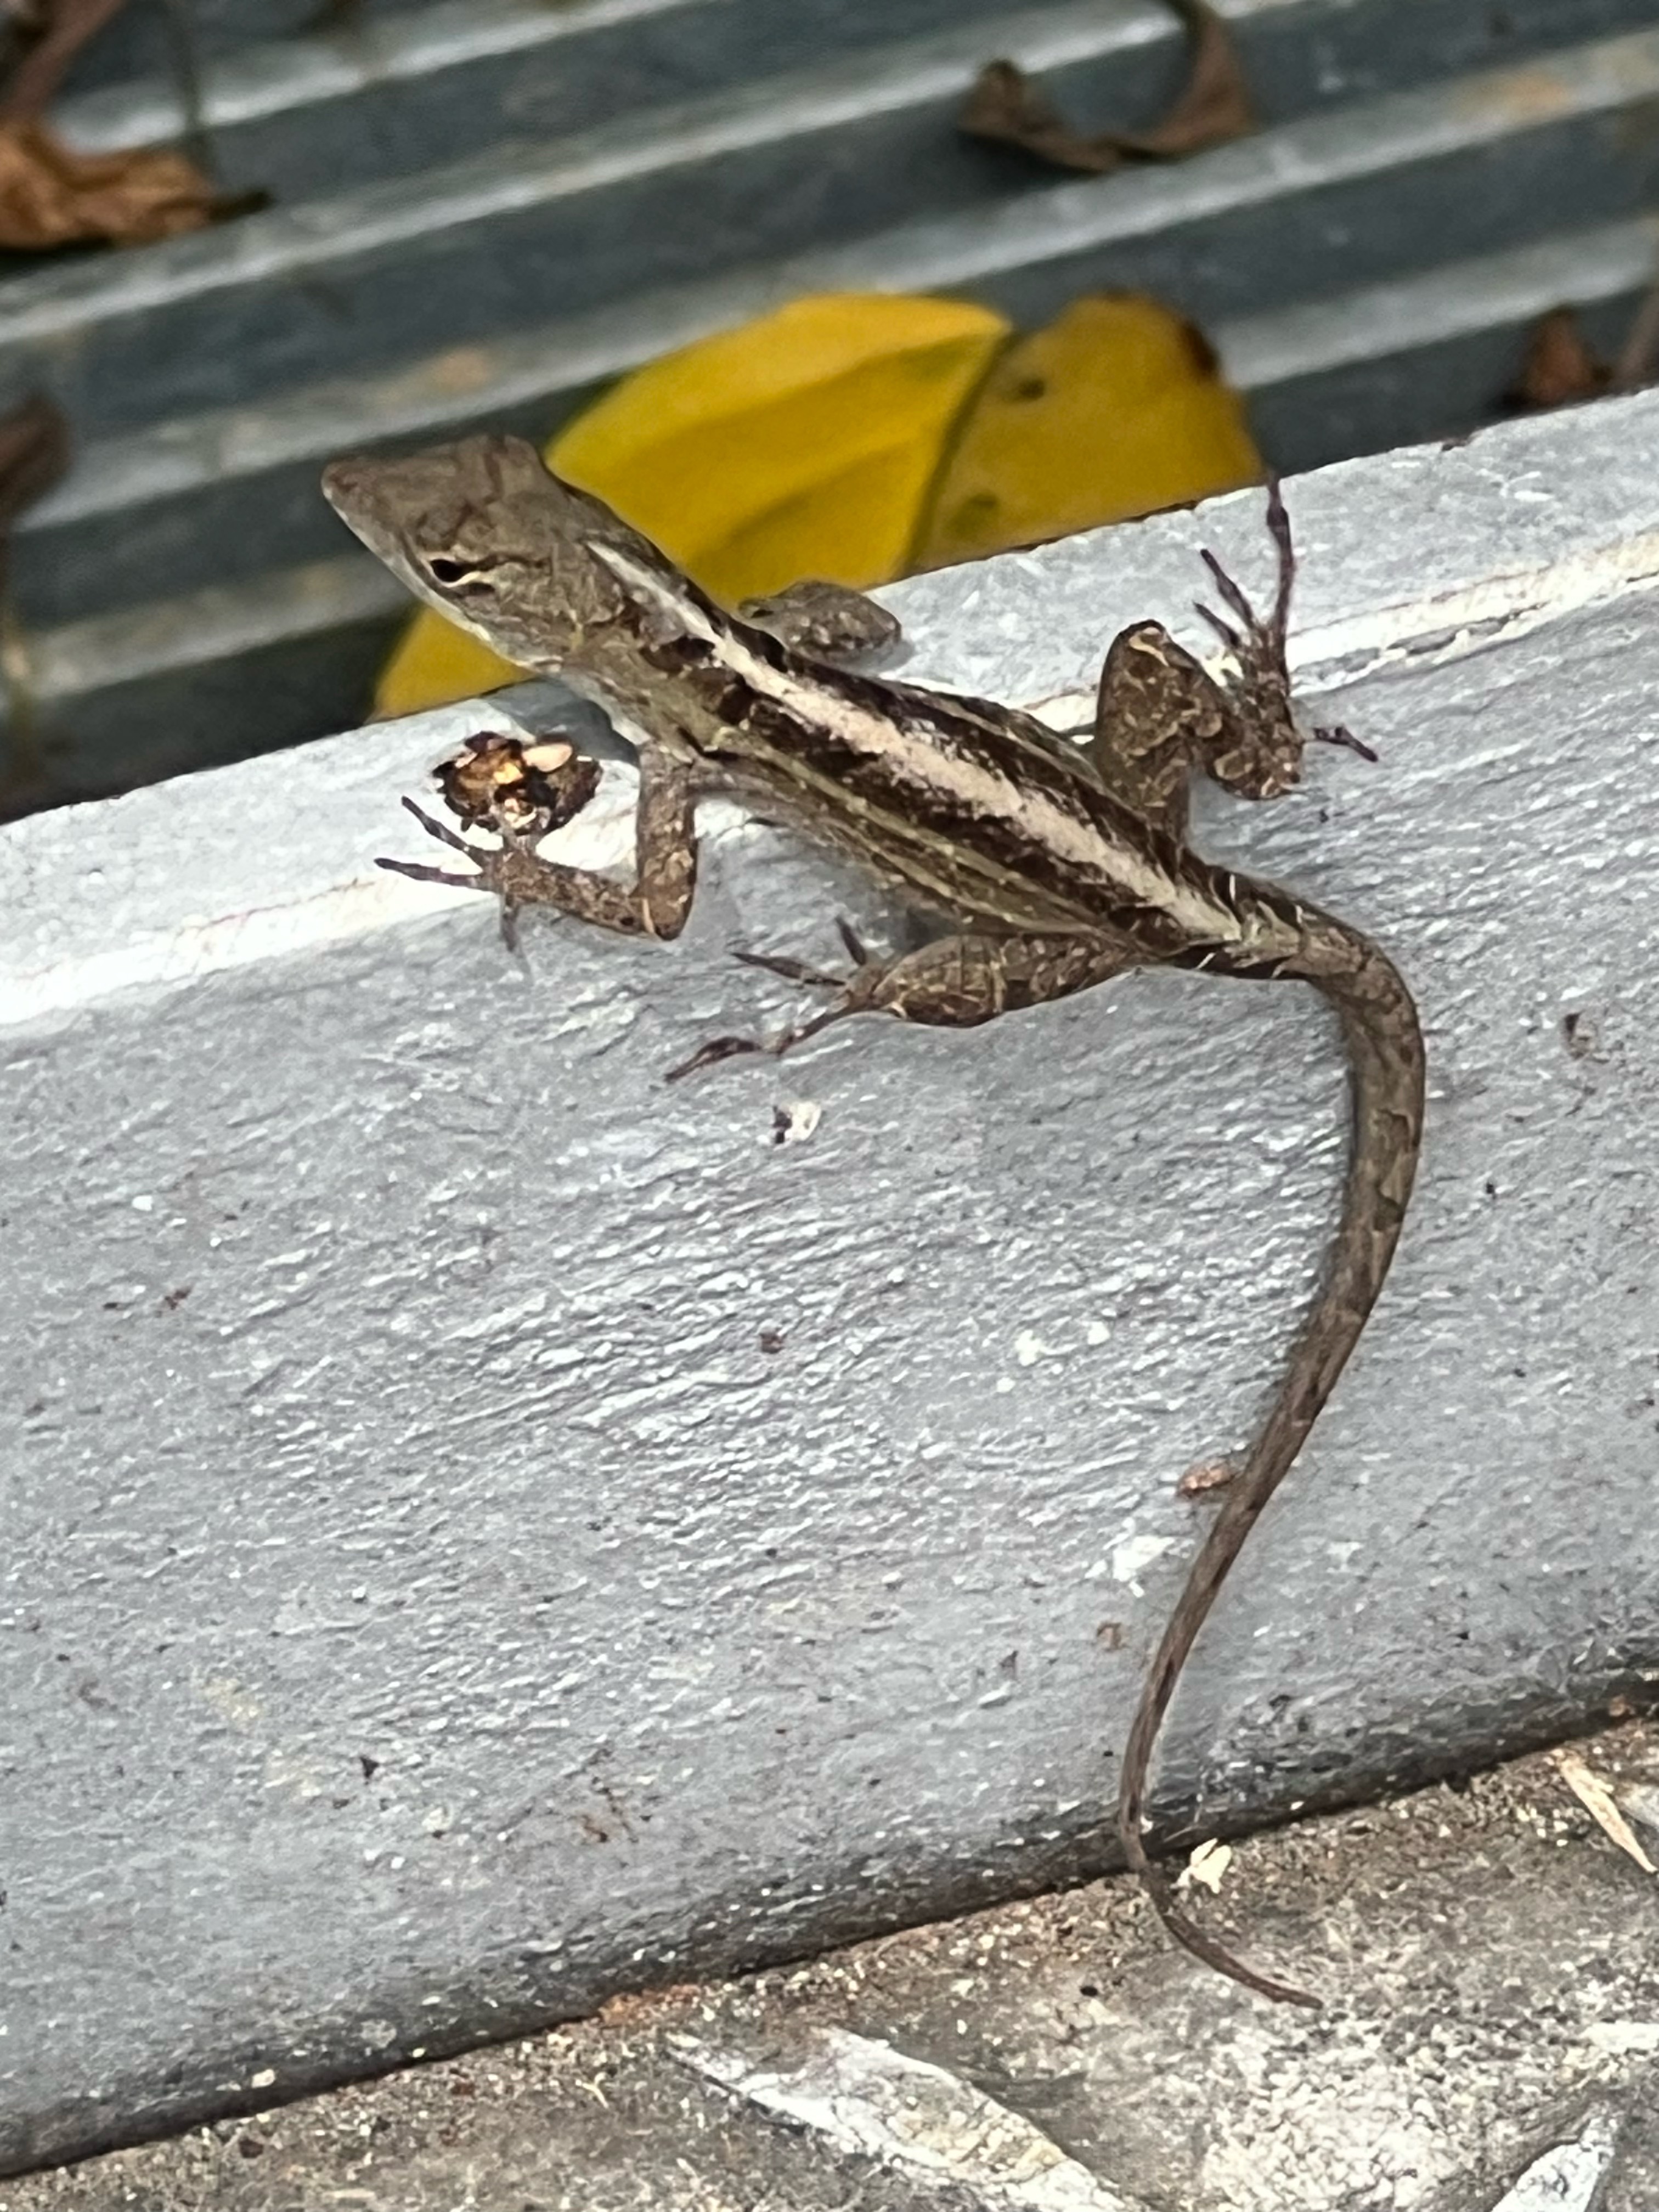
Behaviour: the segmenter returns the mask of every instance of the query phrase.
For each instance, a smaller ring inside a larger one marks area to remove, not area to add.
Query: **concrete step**
[[[613,118],[859,52],[1009,14],[1007,0],[802,0],[781,14],[771,0],[585,0],[582,5],[549,6],[544,0],[441,0],[353,26],[240,45],[207,58],[201,73],[203,110],[222,174],[237,188],[264,187],[285,204],[331,195],[349,185],[429,169],[518,136],[549,143]],[[167,142],[184,124],[173,75],[161,69],[66,101],[58,121],[69,138],[88,149]],[[1133,98],[1142,77],[1173,72],[1179,37],[1166,14],[1120,3],[1115,12],[1132,35],[1125,58],[1125,94]]]
[[[977,25],[924,41],[659,112],[650,132],[627,117],[550,149],[526,143],[425,174],[416,189],[399,179],[265,213],[131,255],[85,258],[18,278],[4,293],[0,391],[47,380],[86,436],[273,394],[318,379],[392,368],[445,343],[475,343],[750,262],[860,240],[851,269],[879,264],[881,234],[907,220],[932,219],[936,287],[986,292],[1031,320],[1073,292],[1105,284],[1149,288],[1210,321],[1528,240],[1547,210],[1551,228],[1580,227],[1639,210],[1653,198],[1659,155],[1642,120],[1659,90],[1659,28],[1567,48],[1537,60],[1304,117],[1176,167],[1054,185],[1024,161],[962,138],[953,117],[987,33]],[[1102,27],[1094,0],[995,25],[995,43],[1050,78],[1114,65],[1121,40]],[[1251,0],[1254,17],[1310,16],[1301,0]]]
[[[11,2183],[7,2212],[271,2212],[328,2205],[451,2212],[458,2206],[648,2212],[1325,2212],[1368,2204],[1403,2212],[1651,2212],[1659,2201],[1659,2064],[1650,1995],[1659,1965],[1659,1920],[1643,1906],[1644,1873],[1586,1812],[1566,1778],[1588,1776],[1630,1805],[1659,1797],[1659,1725],[1636,1723],[1381,1805],[1294,1824],[1207,1858],[1219,1893],[1196,1898],[1207,1922],[1259,1934],[1317,1975],[1340,2004],[1340,2026],[1237,1998],[1170,1948],[1126,1876],[927,1925],[771,1972],[629,1996],[585,2022],[288,2103],[287,2081],[248,2063],[189,2133]],[[37,2155],[85,2146],[66,2126]]]
[[[285,205],[472,156],[498,139],[554,140],[624,115],[847,58],[867,67],[870,50],[959,31],[970,36],[969,70],[994,52],[1023,51],[1052,72],[1056,88],[1103,127],[1155,113],[1180,81],[1183,35],[1160,0],[1092,0],[1085,7],[1013,11],[1004,0],[803,0],[781,13],[771,0],[653,0],[621,9],[611,0],[550,8],[542,0],[441,0],[337,29],[205,52],[200,73],[202,104],[220,172],[234,188],[266,188]],[[1629,27],[1646,19],[1631,0],[1551,0],[1498,13],[1477,0],[1397,0],[1332,10],[1325,0],[1257,0],[1232,12],[1261,116],[1270,123]],[[185,125],[174,74],[169,65],[66,100],[57,120],[71,142],[93,150],[173,140]],[[1040,62],[1059,37],[1072,58]]]
[[[74,478],[24,520],[20,571],[49,573],[27,557],[37,537],[52,540],[52,570],[68,580],[67,605],[108,583],[106,546],[131,550],[134,586],[148,574],[173,576],[173,594],[42,628],[31,647],[55,791],[79,798],[300,741],[368,701],[374,672],[410,609],[406,593],[344,533],[315,491],[317,471],[330,453],[379,441],[410,443],[485,427],[537,432],[622,369],[747,310],[731,289],[690,291],[592,318],[579,328],[479,351],[467,384],[459,356],[441,356],[416,374],[308,395],[288,408],[204,417],[190,439],[162,428],[91,449]],[[1580,307],[1589,335],[1612,352],[1659,258],[1659,216],[1650,216],[1281,311],[1220,323],[1213,332],[1228,372],[1246,395],[1265,453],[1286,474],[1365,452],[1459,434],[1496,412],[1535,318],[1565,300]],[[773,276],[742,279],[763,292]]]
[[[1229,10],[1267,128],[1183,164],[1071,181],[959,137],[953,118],[975,68],[997,52],[1021,59],[1089,125],[1153,113],[1180,77],[1182,45],[1163,0],[1071,0],[1041,9],[878,0],[588,0],[561,9],[510,0],[368,9],[350,30],[274,40],[276,0],[217,13],[206,84],[222,158],[235,181],[283,181],[301,196],[221,229],[135,252],[67,258],[0,283],[0,402],[44,385],[67,407],[78,440],[75,471],[19,529],[13,590],[36,648],[57,796],[117,788],[143,759],[180,766],[313,735],[355,719],[393,601],[344,586],[334,645],[319,562],[346,579],[356,557],[315,488],[335,451],[492,425],[544,437],[619,372],[808,289],[935,290],[983,299],[1034,326],[1082,290],[1140,286],[1170,300],[1216,334],[1251,397],[1265,452],[1284,470],[1473,426],[1512,377],[1523,324],[1561,297],[1600,302],[1611,319],[1645,282],[1659,150],[1646,122],[1659,92],[1659,0],[1524,0],[1501,13],[1471,0],[1231,0]],[[171,93],[133,82],[65,102],[63,122],[89,145],[166,137],[179,121]]]
[[[888,943],[892,905],[800,842],[711,808],[696,911],[672,948],[531,923],[515,963],[486,901],[374,869],[424,844],[397,801],[475,721],[466,706],[6,826],[0,836],[4,1545],[0,1547],[1,2173],[206,2122],[566,2019],[617,1993],[742,1970],[1103,1873],[1117,1762],[1149,1656],[1213,1512],[1179,1478],[1253,1432],[1324,1258],[1348,1121],[1336,1025],[1308,991],[1147,973],[960,1036],[851,1022],[796,1058],[660,1080],[707,1036],[781,1024],[801,994],[732,963],[733,945],[833,957],[836,914]],[[1653,1510],[1659,986],[1650,957],[1659,826],[1642,808],[1659,698],[1659,392],[1297,478],[1293,663],[1312,717],[1350,723],[1380,761],[1320,747],[1298,793],[1267,807],[1198,797],[1201,848],[1370,930],[1409,976],[1430,1044],[1429,1139],[1398,1265],[1353,1363],[1196,1649],[1158,1761],[1156,1839],[1172,1851],[1557,1740],[1659,1686],[1659,1535]],[[1559,1795],[1424,1805],[1410,1854],[1400,1814],[1240,1855],[1190,1905],[1215,1932],[1328,1998],[1323,2014],[1262,2005],[1161,1942],[1144,1904],[1041,1915],[989,2005],[977,1928],[955,1921],[919,2046],[1045,2126],[1103,2180],[1170,2207],[1492,2212],[1507,2181],[1564,2138],[1608,2059],[1654,2061],[1653,1883]],[[1155,614],[1197,647],[1200,544],[1256,589],[1272,570],[1258,493],[896,586],[915,676],[1036,704],[1085,684],[1106,629]],[[111,2206],[659,2204],[626,2169],[598,2192],[556,2146],[504,2172],[480,2127],[423,2191],[350,2102],[326,2120],[376,2161],[301,2179],[284,2144],[254,2160],[264,2197],[116,2170]],[[856,2174],[822,2166],[786,2198],[678,2103],[702,2211],[860,2202]],[[619,771],[556,848],[575,866],[627,864],[633,780]],[[885,1949],[830,2017],[910,2044]],[[634,2107],[574,2094],[615,2160]],[[1536,2199],[1651,2212],[1654,2191]],[[732,2047],[694,1991],[676,2025]],[[1036,1991],[1041,2039],[1019,2038],[1006,2005]]]

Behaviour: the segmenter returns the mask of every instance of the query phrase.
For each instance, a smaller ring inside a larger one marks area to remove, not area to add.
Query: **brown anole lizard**
[[[513,740],[496,738],[446,787],[459,811],[495,831],[496,844],[477,846],[404,802],[433,835],[468,856],[475,875],[389,860],[403,874],[496,892],[507,914],[540,904],[627,933],[673,939],[694,897],[696,798],[714,790],[844,854],[944,924],[947,933],[899,958],[873,959],[845,932],[854,966],[844,978],[751,954],[752,963],[832,994],[828,1007],[762,1047],[745,1038],[714,1039],[675,1074],[740,1050],[782,1049],[857,1012],[962,1028],[1080,990],[1136,966],[1169,965],[1228,976],[1311,982],[1337,1011],[1350,1054],[1355,1131],[1342,1214],[1328,1270],[1266,1421],[1224,1498],[1152,1661],[1126,1747],[1117,1814],[1122,1849],[1171,1932],[1200,1959],[1267,1996],[1318,2002],[1243,1965],[1185,1915],[1144,1848],[1142,1828],[1150,1753],[1183,1662],[1247,1534],[1295,1458],[1360,1334],[1393,1255],[1414,1176],[1422,1120],[1425,1059],[1413,999],[1394,965],[1368,939],[1289,891],[1201,860],[1185,845],[1188,775],[1194,766],[1247,798],[1277,795],[1297,781],[1304,739],[1292,713],[1284,646],[1293,565],[1287,519],[1275,487],[1268,506],[1279,567],[1273,611],[1261,619],[1212,555],[1204,555],[1231,619],[1203,609],[1233,663],[1219,683],[1154,621],[1122,630],[1104,660],[1092,736],[1079,746],[1018,709],[854,672],[832,662],[840,613],[848,612],[855,646],[895,626],[867,601],[816,586],[734,616],[600,501],[551,476],[526,441],[481,435],[400,459],[340,459],[325,473],[325,492],[350,527],[421,598],[520,666],[552,673],[601,705],[640,751],[635,880],[626,884],[544,859],[537,846],[592,790],[561,791],[566,754],[556,745],[515,785]]]

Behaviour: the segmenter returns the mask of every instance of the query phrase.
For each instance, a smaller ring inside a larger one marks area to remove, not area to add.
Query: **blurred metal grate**
[[[1266,126],[1259,135],[1170,167],[1063,181],[957,134],[952,118],[977,64],[1000,53],[1024,63],[1091,128],[1131,124],[1166,99],[1182,69],[1181,37],[1158,0],[1085,0],[1020,10],[981,0],[373,0],[328,29],[310,0],[196,0],[206,110],[224,183],[272,191],[267,212],[164,246],[10,268],[0,287],[0,402],[45,386],[69,409],[79,444],[74,472],[19,530],[15,591],[32,644],[53,798],[83,797],[307,738],[356,722],[404,601],[346,538],[315,490],[320,463],[343,447],[502,426],[544,437],[616,373],[805,288],[935,289],[986,300],[1034,324],[1086,289],[1145,286],[1198,318],[1250,397],[1264,449],[1282,470],[1468,428],[1494,411],[1534,316],[1569,300],[1609,332],[1650,280],[1659,211],[1659,0],[1226,0]],[[58,121],[85,147],[167,142],[182,120],[161,65],[165,0],[137,0],[83,61]]]

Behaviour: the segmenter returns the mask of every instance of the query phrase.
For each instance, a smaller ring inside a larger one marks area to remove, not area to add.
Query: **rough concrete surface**
[[[1132,1887],[1121,1878],[863,1945],[799,1969],[611,2002],[597,2021],[19,2183],[0,2194],[10,2212],[312,2212],[337,2204],[373,2212],[818,2212],[939,2207],[954,2212],[1651,2212],[1659,2192],[1659,1883],[1595,1826],[1547,1755],[1446,1788],[1252,1838],[1222,1870],[1217,1897],[1193,1889],[1201,1917],[1316,1982],[1328,2002],[1316,2015],[1261,2003],[1169,1949]],[[1627,1725],[1579,1748],[1585,1766],[1632,1805],[1659,1802],[1659,1734]]]
[[[577,2014],[621,1989],[761,1962],[1099,1870],[1118,1749],[1144,1664],[1205,1517],[1177,1478],[1245,1437],[1273,1384],[1331,1223],[1345,1111],[1334,1029],[1306,992],[1151,974],[967,1036],[854,1024],[783,1066],[732,1065],[674,1090],[659,1075],[710,1032],[776,1019],[793,994],[730,961],[733,945],[830,955],[837,909],[880,937],[891,917],[789,841],[723,819],[691,931],[671,951],[546,928],[515,964],[483,902],[374,876],[371,856],[420,844],[395,802],[477,708],[17,825],[0,837],[4,1557],[0,1561],[0,2164],[60,2158]],[[1165,1832],[1231,1827],[1547,1738],[1648,1687],[1659,1661],[1654,1250],[1659,994],[1652,956],[1659,818],[1645,802],[1659,730],[1659,404],[1644,398],[1330,471],[1290,488],[1306,566],[1298,651],[1320,717],[1352,722],[1382,759],[1320,749],[1303,793],[1275,809],[1203,808],[1206,848],[1304,889],[1389,945],[1421,996],[1432,1065],[1427,1159],[1399,1265],[1369,1337],[1196,1657],[1160,1767]],[[918,641],[906,670],[1030,702],[1077,689],[1118,623],[1187,605],[1206,538],[1256,581],[1267,566],[1256,495],[920,582],[895,596]],[[568,849],[614,860],[626,839],[622,775]]]

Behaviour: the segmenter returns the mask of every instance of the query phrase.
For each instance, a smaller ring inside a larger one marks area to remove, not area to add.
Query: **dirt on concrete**
[[[1562,1753],[1195,1855],[1191,1909],[1246,1956],[1319,1992],[1317,2012],[1266,2003],[1172,1948],[1133,1885],[1121,1878],[905,1932],[782,1971],[615,2001],[582,2024],[0,2186],[6,2212],[314,2212],[329,2206],[375,2212],[831,2212],[831,2208],[1152,2207],[1158,2212],[1479,2212],[1578,2205],[1583,2212],[1654,2212],[1659,2195],[1659,1877],[1641,1862],[1659,1846],[1659,1726],[1629,1722]],[[933,2068],[960,2084],[961,2125],[921,2124]]]

